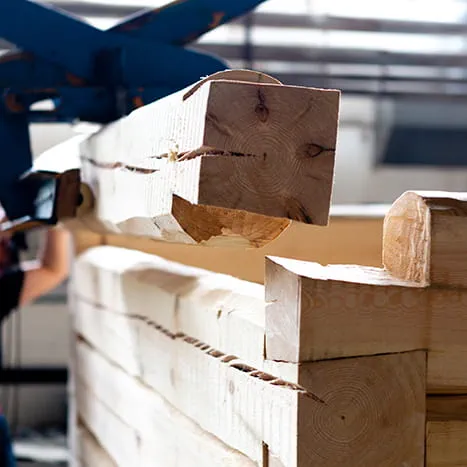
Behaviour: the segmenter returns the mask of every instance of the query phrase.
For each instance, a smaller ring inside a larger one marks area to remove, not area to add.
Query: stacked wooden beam
[[[247,275],[273,250],[252,255],[251,248],[273,244],[302,224],[328,224],[337,124],[338,92],[284,86],[267,76],[251,72],[231,72],[207,78],[189,89],[142,108],[83,141],[76,154],[94,208],[68,223],[81,240],[69,292],[73,320],[70,408],[71,449],[76,467],[110,466],[241,466],[286,467],[467,466],[467,416],[464,408],[467,394],[467,370],[462,360],[467,348],[464,248],[467,206],[462,194],[406,193],[391,207],[384,222],[382,268],[358,266],[327,266],[285,257],[267,256],[264,274]],[[241,268],[220,266],[199,251],[207,246],[226,257],[227,247],[245,263]],[[315,238],[302,233],[296,237],[294,250],[282,250],[282,256],[298,256],[305,249],[310,260],[314,250],[304,246]],[[327,243],[347,244],[347,236],[359,237],[359,230],[348,227],[345,235],[328,236]],[[238,279],[213,270],[238,274]],[[137,250],[156,251],[160,256]]]
[[[76,262],[70,293],[73,315],[75,353],[73,375],[77,417],[72,417],[73,425],[81,424],[81,443],[75,442],[75,456],[82,465],[97,465],[99,455],[110,465],[167,466],[207,465],[305,467],[310,466],[462,466],[467,464],[467,373],[463,358],[467,348],[467,324],[464,257],[466,253],[467,195],[442,193],[407,193],[396,202],[386,216],[383,249],[384,269],[355,266],[324,266],[314,263],[274,257],[267,258],[264,286],[168,261],[154,255],[107,245],[95,247],[82,254]]]
[[[335,206],[331,207],[329,224],[326,228],[292,221],[289,227],[275,239],[262,248],[233,248],[229,246],[221,246],[214,248],[206,248],[200,245],[179,244],[163,242],[150,238],[140,237],[136,240],[134,236],[117,234],[100,234],[86,230],[74,231],[76,247],[81,251],[91,246],[102,243],[129,249],[135,249],[160,256],[168,260],[225,274],[256,283],[264,283],[265,256],[277,256],[303,260],[309,260],[323,264],[357,264],[380,267],[382,263],[382,239],[384,216],[391,205],[383,205],[374,207],[361,205],[349,206]]]
[[[80,223],[95,230],[148,237],[169,242],[217,246],[228,243],[245,248],[260,247],[276,238],[294,220],[309,224],[327,225],[332,187],[339,101],[339,92],[282,85],[276,80],[263,74],[238,70],[215,74],[189,88],[136,110],[127,117],[108,126],[82,143],[79,151],[82,182],[88,186],[95,199],[95,207],[90,216],[79,218]]]

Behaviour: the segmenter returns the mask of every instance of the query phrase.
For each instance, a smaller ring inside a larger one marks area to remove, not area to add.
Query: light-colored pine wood
[[[142,378],[179,410],[197,422],[200,426],[263,465],[263,442],[268,445],[270,455],[278,458],[284,466],[335,465],[336,459],[344,459],[349,466],[391,465],[407,461],[411,465],[423,465],[425,396],[424,377],[425,362],[423,352],[321,362],[306,365],[299,378],[313,390],[279,380],[263,372],[258,372],[236,359],[232,360],[208,346],[183,336],[175,338],[162,329],[139,318],[127,318],[138,330],[140,342],[138,352],[142,365]],[[115,344],[109,343],[108,339],[93,335],[93,330],[80,330],[81,334],[111,360]],[[123,413],[125,407],[112,400],[112,406],[117,413]],[[381,450],[380,442],[382,438],[388,440],[387,449]],[[101,308],[101,312],[111,319],[117,315]],[[355,394],[359,394],[360,405],[355,406]],[[93,373],[92,380],[97,381],[99,373]],[[102,384],[109,379],[102,377]],[[126,392],[119,391],[122,398]]]
[[[83,426],[79,426],[77,429],[78,437],[78,441],[80,445],[80,459],[79,459],[81,467],[118,467],[117,465],[104,449],[99,444],[93,435]]]
[[[133,342],[136,338],[128,329],[123,315],[136,315],[157,323],[173,334],[184,333],[241,358],[252,365],[262,366],[264,357],[264,286],[248,282],[171,262],[149,254],[108,246],[92,248],[79,257],[74,266],[74,280],[70,290],[70,300],[76,298],[86,301],[90,308],[88,313],[75,314],[76,326],[94,325],[96,329],[101,326],[99,313],[93,316],[92,305],[108,307],[118,313],[112,328],[108,332],[114,333],[123,344]],[[134,373],[137,363],[132,356],[122,353],[119,357],[128,371]]]
[[[261,74],[246,71],[236,70],[207,80],[136,110],[128,116],[108,125],[79,144],[82,182],[91,189],[94,199],[92,215],[80,217],[80,222],[94,230],[149,237],[169,242],[219,246],[261,247],[276,238],[290,224],[290,219],[318,225],[326,225],[328,221],[334,166],[339,100],[339,91],[280,85],[268,79],[256,80]],[[65,149],[77,152],[67,144]]]
[[[76,399],[79,415],[87,427],[91,428],[93,434],[98,442],[109,455],[114,462],[119,466],[141,465],[140,460],[140,441],[137,433],[104,405],[81,381],[77,380],[76,385]],[[120,440],[117,444],[114,440]]]
[[[429,192],[406,192],[394,203],[384,221],[383,260],[384,265],[394,276],[423,284],[463,287],[467,287],[467,193]]]
[[[465,392],[467,385],[467,369],[464,363],[467,356],[467,316],[465,312],[467,301],[467,292],[461,289],[430,287],[396,278],[383,269],[352,266],[323,266],[316,264],[280,258],[268,258],[266,272],[266,358],[290,361],[316,360],[422,349],[428,349],[428,392]]]
[[[467,370],[463,362],[466,357],[467,319],[464,311],[467,301],[467,294],[464,290],[432,288],[394,278],[383,269],[346,266],[322,266],[315,264],[275,258],[268,259],[266,289],[261,286],[177,264],[144,253],[105,246],[87,251],[75,264],[76,281],[71,293],[93,306],[106,306],[121,314],[132,314],[136,309],[139,316],[157,323],[174,334],[183,333],[238,357],[247,363],[265,371],[273,370],[281,376],[297,375],[295,369],[283,361],[298,362],[423,349],[428,349],[428,392],[465,392],[467,385]],[[122,343],[134,340],[120,315],[108,332],[117,334]],[[136,373],[139,364],[135,356],[122,352],[119,357],[130,373]],[[101,316],[90,312],[75,317],[80,321],[89,320],[97,328]]]
[[[96,398],[102,409],[102,416],[111,418],[115,415],[135,432],[139,440],[139,464],[132,463],[141,467],[156,467],[160,465],[167,467],[181,467],[189,465],[199,465],[253,467],[254,463],[245,456],[226,445],[210,434],[205,432],[195,423],[184,416],[170,405],[156,392],[150,389],[102,356],[85,343],[81,342],[78,346],[77,377],[82,385],[87,388],[87,397]],[[95,426],[97,431],[100,424],[99,419],[100,413],[89,413],[86,420],[92,430]],[[125,441],[115,436],[109,450],[115,451],[114,445]]]
[[[211,274],[204,272],[205,278],[199,271],[178,265],[163,269],[165,261],[137,252],[122,252],[112,247],[100,247],[87,252],[78,260],[78,265],[95,261],[91,268],[82,267],[80,275],[74,275],[73,280],[80,287],[73,289],[90,294],[84,298],[75,293],[73,301],[76,331],[109,359],[131,371],[204,429],[257,462],[264,462],[264,444],[268,445],[267,456],[278,459],[284,466],[312,465],[318,458],[318,450],[330,466],[336,460],[336,446],[345,445],[344,441],[335,442],[335,437],[353,437],[353,427],[342,422],[355,415],[350,403],[339,399],[339,392],[347,398],[345,388],[357,386],[357,392],[365,394],[364,412],[370,417],[361,423],[372,425],[372,434],[385,430],[371,414],[368,407],[380,407],[379,399],[395,419],[391,424],[392,430],[399,426],[401,414],[391,407],[393,400],[379,394],[383,387],[373,386],[366,374],[384,373],[379,381],[395,395],[403,392],[407,396],[397,396],[398,406],[404,406],[403,412],[415,417],[410,423],[410,448],[423,446],[425,390],[424,357],[406,365],[401,361],[387,366],[386,357],[379,357],[301,365],[292,365],[295,371],[282,372],[280,367],[263,365],[262,372],[230,353],[236,350],[248,356],[241,339],[222,340],[223,332],[228,329],[238,337],[244,332],[244,323],[252,323],[255,312],[249,314],[247,294],[239,294],[240,300],[235,300],[235,295],[206,280]],[[226,307],[226,315],[238,320],[225,322],[229,324],[224,328],[215,322],[223,320],[216,307],[202,306],[213,303],[232,304],[232,308]],[[351,459],[362,447],[349,443],[339,451],[339,456]],[[370,465],[381,455],[372,451],[357,465]],[[414,443],[415,420],[422,420],[420,444]],[[406,449],[393,447],[392,454],[385,453],[386,458],[409,455]],[[252,355],[259,361],[264,337],[264,330]],[[313,447],[310,440],[297,444],[297,438],[311,436],[317,444]],[[186,333],[204,333],[204,342]],[[323,425],[321,418],[335,421],[338,425]],[[316,417],[316,425],[310,426],[301,424]],[[333,418],[336,410],[342,411],[343,418]],[[324,405],[327,411],[321,415],[315,412]],[[128,360],[139,363],[137,368],[128,364]],[[393,381],[396,387],[390,387],[387,381]],[[405,407],[404,397],[411,397]],[[222,351],[212,346],[215,341]],[[328,394],[330,399],[322,398],[322,394]],[[113,405],[117,414],[122,410]],[[241,282],[227,278],[233,284]],[[404,354],[392,357],[404,359]],[[260,285],[249,285],[260,290]],[[111,256],[118,259],[112,264]],[[259,321],[254,327],[261,329]],[[326,438],[331,443],[326,448]]]
[[[463,467],[467,465],[467,421],[436,421],[427,423],[427,433],[426,464],[427,467]]]
[[[262,248],[246,249],[224,247],[210,248],[194,245],[173,244],[146,238],[138,238],[118,234],[105,236],[106,244],[143,251],[161,256],[169,260],[174,261],[220,273],[234,276],[241,279],[258,283],[264,283],[265,257],[269,255],[285,257],[317,262],[323,264],[359,264],[367,266],[382,267],[382,240],[384,214],[369,218],[365,213],[365,208],[355,209],[353,217],[344,217],[340,214],[331,215],[330,224],[326,228],[294,222],[278,237]]]
[[[422,300],[424,289],[416,284],[395,279],[382,269],[335,265],[323,266],[316,263],[304,262],[270,256],[266,265],[266,358],[297,362],[360,355],[368,355],[419,349],[423,348],[426,332],[426,314]]]
[[[76,296],[88,302],[89,306],[105,304],[119,314],[131,314],[137,310],[138,315],[161,325],[174,334],[182,332],[210,345],[237,356],[249,364],[263,369],[265,354],[265,337],[266,333],[264,287],[225,276],[167,261],[154,255],[108,246],[92,249],[81,255],[74,266],[74,279],[70,299]],[[123,342],[135,339],[128,332],[121,317],[115,320],[114,328],[107,332],[118,333]],[[295,361],[282,352],[282,343],[276,351],[269,341],[268,352],[274,359]],[[123,353],[119,357],[132,374],[138,365],[133,356]],[[97,329],[99,325],[100,315],[93,316],[91,311],[75,317],[78,321],[91,320]],[[280,327],[280,336],[291,345],[295,342],[287,334],[287,327]],[[294,370],[282,365],[281,373]],[[296,345],[303,345],[305,352],[310,343],[306,342]],[[292,316],[292,309],[280,314]],[[279,283],[278,290],[283,290],[284,281]],[[309,359],[307,354],[301,361]],[[402,350],[396,345],[396,351]],[[270,367],[274,362],[268,361]]]

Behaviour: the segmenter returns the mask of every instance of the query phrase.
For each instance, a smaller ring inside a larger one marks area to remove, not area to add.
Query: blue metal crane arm
[[[25,89],[34,88],[47,88],[59,86],[81,86],[85,84],[84,80],[69,72],[64,68],[58,65],[44,60],[37,60],[34,55],[27,52],[10,52],[0,56],[0,88],[8,88],[12,86]]]
[[[41,59],[62,65],[66,70],[83,78],[91,79],[93,75],[93,55],[103,48],[115,45],[115,38],[81,21],[47,6],[26,0],[0,0],[0,36],[24,50],[32,53]]]
[[[0,171],[0,199],[2,206],[11,218],[15,218],[21,216],[26,204],[28,209],[30,208],[28,194],[17,190],[16,186],[18,179],[25,171],[29,169],[32,163],[32,158],[30,149],[29,130],[27,116],[23,114],[13,115],[7,114],[4,108],[0,105],[0,139],[1,147],[0,160],[2,163],[2,168]]]
[[[213,57],[164,43],[156,44],[121,34],[98,30],[70,16],[63,14],[56,10],[25,0],[0,0],[0,36],[32,53],[45,62],[61,66],[64,74],[68,72],[94,85],[117,86],[143,86],[170,85],[178,89],[198,79],[201,75],[213,73],[226,67],[223,62]],[[0,63],[0,75],[3,74]]]
[[[61,11],[27,0],[0,0],[0,36],[17,46],[25,52],[0,57],[0,141],[2,148],[0,155],[0,200],[10,218],[37,218],[36,200],[45,183],[41,181],[26,185],[18,184],[18,178],[30,168],[32,159],[29,143],[28,124],[32,121],[68,121],[76,119],[105,123],[114,120],[136,108],[184,87],[198,80],[201,76],[208,75],[225,68],[224,63],[215,57],[187,50],[182,47],[210,30],[248,12],[266,0],[178,0],[162,8],[137,15],[107,31],[101,31]],[[56,106],[53,110],[39,112],[29,109],[33,103],[45,99],[52,99]]]
[[[127,34],[142,39],[177,45],[185,45],[197,39],[207,32],[234,19],[247,13],[266,0],[178,0],[159,8],[143,11],[134,15],[109,29],[109,31]]]

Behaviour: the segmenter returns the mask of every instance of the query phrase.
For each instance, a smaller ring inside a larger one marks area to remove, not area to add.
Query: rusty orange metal
[[[15,53],[8,53],[1,56],[0,57],[0,63],[5,63],[14,61],[27,60],[32,60],[33,58],[32,54],[25,52],[19,52]]]
[[[225,12],[214,12],[212,16],[212,20],[210,24],[208,25],[209,29],[213,29],[217,27],[218,27],[225,15]]]
[[[19,102],[16,94],[12,93],[7,93],[4,97],[4,99],[5,105],[8,110],[13,113],[22,113],[26,110],[24,106],[24,105]]]
[[[66,75],[65,74],[67,80],[72,86],[81,87],[86,85],[86,80],[69,72],[67,72]]]
[[[132,100],[134,108],[139,108],[144,106],[145,105],[141,96],[134,96]]]

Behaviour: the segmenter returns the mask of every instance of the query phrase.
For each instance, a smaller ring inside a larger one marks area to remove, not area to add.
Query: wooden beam
[[[255,308],[255,290],[261,290],[261,286],[249,284],[253,291],[243,290],[236,294],[231,285],[241,283],[230,278],[218,278],[214,275],[181,266],[169,268],[167,262],[136,252],[123,252],[107,246],[90,250],[79,258],[73,277],[74,330],[108,358],[148,384],[178,410],[197,422],[204,429],[257,462],[264,462],[264,443],[268,446],[267,457],[279,459],[284,466],[311,465],[321,455],[334,465],[336,455],[359,463],[354,465],[377,465],[383,454],[372,450],[367,464],[355,455],[359,445],[348,440],[354,438],[352,424],[342,427],[342,417],[357,417],[358,421],[372,427],[369,431],[377,437],[393,437],[386,430],[399,428],[406,423],[410,439],[393,438],[411,448],[394,448],[384,454],[387,458],[402,456],[423,456],[425,397],[425,352],[376,357],[339,360],[298,365],[263,361],[264,329],[259,318],[264,309]],[[352,412],[355,407],[339,397],[354,397],[344,389],[355,386],[368,400],[360,414]],[[409,409],[411,421],[402,419],[398,409],[388,409],[393,402],[379,392],[388,390],[388,380],[397,386],[388,391],[404,408],[404,415]],[[369,407],[391,413],[392,423],[380,425],[381,417],[371,417]],[[374,375],[381,371],[381,386],[369,384],[368,372]],[[335,443],[325,444],[337,437],[342,440],[337,451]],[[125,409],[112,402],[112,406],[118,414]],[[335,411],[343,409],[343,413],[334,419]],[[330,424],[322,425],[324,419],[335,420]],[[315,420],[311,427],[304,420]],[[88,268],[91,257],[95,264]],[[352,407],[347,413],[342,407]],[[341,381],[337,375],[346,375]],[[139,363],[133,367],[129,361]]]
[[[118,338],[124,348],[136,341],[137,336],[129,330],[125,317],[136,313],[145,320],[158,323],[174,335],[184,333],[241,358],[251,365],[262,367],[264,356],[264,288],[258,285],[202,270],[181,265],[144,253],[106,246],[92,249],[80,256],[75,263],[73,273],[74,280],[70,288],[70,301],[81,300],[80,312],[74,315],[76,329],[86,329],[93,326],[97,333],[107,333],[105,323],[100,321],[106,315],[101,315],[96,307],[106,307],[118,313],[108,331]],[[130,374],[136,374],[138,366],[137,358],[123,350],[118,353],[118,360]]]
[[[426,466],[429,467],[458,467],[467,465],[467,421],[442,421],[440,422],[427,422],[427,429]]]
[[[265,257],[271,255],[318,262],[322,264],[336,263],[341,264],[360,264],[368,266],[382,266],[382,238],[384,214],[373,216],[366,212],[364,205],[351,216],[336,213],[331,215],[331,222],[327,228],[294,222],[277,238],[264,247],[255,249],[235,249],[227,247],[207,248],[195,245],[173,244],[146,238],[137,238],[125,235],[105,235],[105,244],[130,249],[138,250],[157,255],[169,260],[219,273],[231,275],[241,279],[258,283],[264,283]]]
[[[73,295],[74,329],[107,357],[150,385],[180,411],[200,424],[202,428],[258,462],[262,461],[264,453],[263,442],[269,446],[269,456],[279,458],[284,466],[298,465],[295,456],[304,446],[294,446],[301,426],[293,417],[328,417],[331,412],[321,415],[315,412],[321,405],[322,394],[328,394],[329,401],[339,398],[339,389],[350,384],[365,385],[360,390],[364,393],[379,389],[366,387],[364,373],[382,370],[385,375],[381,380],[387,390],[386,378],[398,384],[415,384],[415,388],[391,388],[391,394],[420,394],[421,402],[410,401],[410,407],[416,407],[419,415],[425,412],[425,377],[417,372],[425,370],[424,358],[416,357],[416,374],[413,363],[403,364],[404,355],[383,357],[381,362],[393,362],[388,367],[379,361],[380,357],[299,365],[259,365],[263,357],[264,331],[259,321],[261,310],[254,307],[256,290],[261,290],[261,286],[249,284],[253,292],[234,293],[232,283],[241,283],[231,278],[218,278],[214,275],[181,266],[169,268],[166,262],[145,254],[108,247],[100,247],[89,251],[79,258],[73,277],[73,291],[87,296]],[[334,375],[339,374],[355,375],[357,382],[339,381]],[[351,443],[339,453],[349,457],[357,447]],[[392,377],[387,375],[388,368],[409,373]],[[324,450],[331,460],[335,445]],[[95,264],[91,267],[83,267],[92,257]],[[306,459],[315,459],[316,453],[306,454]],[[252,363],[257,363],[263,371],[257,371]],[[329,427],[330,433],[338,429],[335,425]],[[269,419],[275,420],[274,429],[270,426]],[[321,443],[322,433],[314,438]],[[377,407],[378,403],[374,401],[367,405]],[[247,363],[237,357],[247,356]],[[338,436],[347,437],[351,434],[346,432]],[[203,410],[207,406],[212,407],[212,411]],[[139,363],[133,367],[129,361]],[[371,397],[380,398],[372,393]],[[391,425],[394,429],[398,422]]]
[[[386,269],[396,277],[426,285],[428,284],[463,288],[467,287],[467,193],[429,192],[405,192],[392,206],[385,219],[384,226],[383,249],[383,263]]]
[[[463,421],[467,422],[467,397],[465,394],[455,395],[447,395],[433,395],[427,398],[427,419],[431,421]]]
[[[140,441],[136,432],[129,426],[122,421],[117,415],[112,412],[98,399],[94,396],[86,386],[79,381],[76,382],[76,401],[80,417],[88,427],[92,428],[92,433],[114,462],[118,465],[139,465],[139,447]],[[115,443],[115,439],[122,440],[118,443]]]
[[[289,219],[320,225],[327,225],[333,175],[339,99],[339,92],[278,85],[273,79],[263,74],[238,70],[214,75],[190,88],[140,108],[125,118],[107,126],[81,143],[82,181],[90,187],[95,199],[93,215],[107,231],[149,237],[170,242],[216,245],[224,243],[250,247],[262,246],[277,237],[289,225]]]
[[[213,436],[199,428],[197,424],[185,417],[155,392],[107,360],[84,342],[79,342],[76,362],[79,391],[83,391],[86,400],[92,399],[98,410],[94,411],[84,411],[83,416],[90,429],[95,431],[96,436],[105,439],[105,433],[101,433],[100,428],[106,420],[113,421],[117,417],[139,440],[138,452],[131,464],[123,464],[124,459],[118,451],[118,445],[125,441],[117,435],[108,440],[107,448],[120,465],[133,465],[148,466],[158,464],[170,467],[181,465],[234,465],[240,467],[253,467],[253,463],[247,457],[222,443]]]
[[[92,311],[93,307],[107,306],[123,316],[115,319],[110,333],[117,333],[123,344],[136,338],[127,331],[124,316],[137,309],[140,317],[160,324],[172,334],[183,333],[238,357],[247,363],[265,371],[274,371],[282,377],[290,378],[294,371],[288,364],[275,362],[300,362],[428,349],[428,392],[467,392],[467,371],[463,362],[467,355],[467,318],[463,312],[467,298],[467,291],[424,287],[418,284],[397,279],[382,269],[351,266],[322,266],[317,264],[276,258],[268,259],[266,270],[266,287],[180,265],[143,253],[106,246],[88,250],[75,264],[76,285],[71,288],[72,295],[87,303],[90,310],[77,316],[77,320],[93,325],[98,333],[100,315]],[[118,357],[129,373],[135,374],[139,365],[136,357],[122,350]]]
[[[132,316],[136,310],[139,317],[150,322],[156,322],[173,335],[184,334],[237,357],[249,365],[265,371],[270,371],[287,380],[297,382],[299,377],[296,367],[285,362],[285,354],[269,345],[267,350],[284,358],[277,358],[281,363],[266,358],[265,336],[272,334],[266,331],[264,287],[229,277],[174,263],[145,253],[106,246],[92,249],[81,255],[75,263],[73,273],[74,280],[70,288],[69,303],[79,300],[80,304],[79,311],[74,314],[74,327],[79,332],[94,333],[96,339],[108,339],[121,343],[112,351],[117,362],[130,374],[137,375],[140,370],[140,363],[136,354],[125,349],[133,347],[138,338],[137,329],[128,327],[125,316]],[[110,325],[106,320],[107,315],[99,312],[102,307],[111,309],[117,314]],[[284,312],[289,316],[292,312],[288,310]]]
[[[77,428],[79,448],[79,460],[78,460],[80,467],[118,467],[117,465],[109,455],[99,444],[95,437],[89,432],[87,428],[81,425]]]
[[[318,264],[274,257],[267,258],[265,287],[267,307],[266,314],[266,356],[271,359],[297,362],[360,355],[366,355],[420,349],[424,347],[426,317],[424,311],[423,288],[411,283],[397,280],[381,269],[355,266],[322,266]]]
[[[187,337],[173,338],[153,325],[137,318],[127,318],[130,326],[137,325],[140,334],[139,353],[142,364],[142,378],[163,397],[203,428],[264,466],[267,459],[277,458],[284,467],[313,465],[320,460],[323,465],[335,465],[336,459],[344,459],[349,466],[376,465],[389,459],[396,464],[405,462],[423,466],[425,413],[424,360],[423,352],[321,362],[308,366],[302,378],[312,385],[313,391],[276,378],[272,375],[257,371],[235,359],[231,360],[209,346],[197,345]],[[126,409],[128,392],[117,389],[121,387],[114,378],[103,374],[100,369],[93,372],[86,368],[79,370],[88,374],[88,380],[93,387],[105,385],[101,390],[116,413],[123,414]],[[94,338],[92,344],[108,358],[112,358],[112,343],[102,337],[98,343]],[[344,388],[353,388],[360,396],[361,406],[355,407],[353,392]],[[363,429],[364,446],[359,436],[355,437],[355,423]],[[380,437],[392,441],[381,449]],[[111,320],[115,314],[106,310],[100,310]],[[380,416],[372,415],[374,411],[384,417],[390,423],[383,423]],[[119,394],[119,399],[114,399],[113,393]],[[84,332],[85,339],[91,335]],[[148,405],[142,404],[141,411]]]
[[[396,278],[383,269],[352,266],[321,266],[316,264],[279,258],[270,258],[267,263],[266,276],[266,357],[270,359],[292,361],[303,361],[423,349],[428,349],[428,392],[467,392],[467,370],[463,362],[467,356],[467,318],[464,311],[467,300],[467,291],[461,289],[430,287]]]

